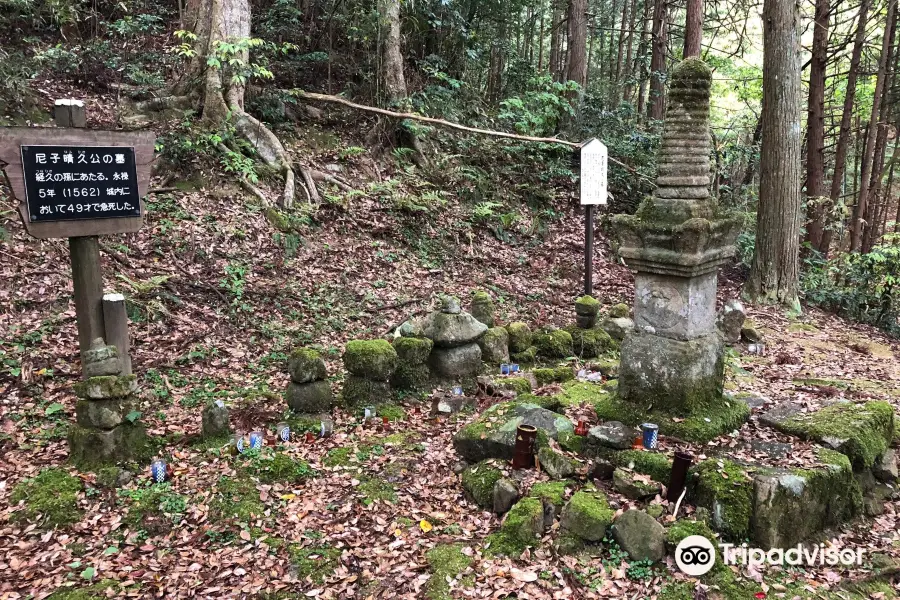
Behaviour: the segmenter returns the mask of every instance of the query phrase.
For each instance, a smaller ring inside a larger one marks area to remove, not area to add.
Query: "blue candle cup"
[[[239,454],[243,453],[246,447],[244,435],[240,433],[236,433],[231,436],[231,442],[232,454]]]
[[[463,394],[463,390],[461,386],[457,385],[452,387],[452,394],[456,396],[462,396]]]
[[[513,364],[509,366],[512,373],[518,373],[520,369],[519,364]]]
[[[255,431],[250,433],[249,437],[249,441],[250,449],[258,450],[262,448],[264,441],[263,432]]]
[[[277,423],[277,435],[280,440],[284,442],[290,441],[291,431],[288,423],[284,422]]]
[[[320,437],[324,438],[330,436],[333,431],[333,422],[330,420],[326,421],[321,421],[320,432]]]
[[[500,369],[501,375],[508,375],[510,372],[510,365],[505,363],[500,364]]]
[[[161,483],[167,480],[167,463],[163,460],[157,460],[152,462],[151,467],[151,476],[154,483]]]
[[[370,419],[375,417],[376,415],[376,410],[374,406],[368,406],[364,408],[364,419]]]
[[[658,425],[650,423],[645,423],[641,425],[642,435],[642,440],[644,448],[649,450],[653,450],[657,449],[658,443]]]

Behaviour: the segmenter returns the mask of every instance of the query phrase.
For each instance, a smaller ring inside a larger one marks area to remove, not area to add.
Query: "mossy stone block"
[[[354,340],[347,343],[343,357],[343,361],[347,370],[354,375],[377,381],[388,381],[396,369],[398,361],[398,356],[393,346],[387,340],[380,339],[376,340]]]
[[[572,338],[574,355],[583,358],[595,358],[615,348],[616,344],[608,333],[604,330],[598,327],[589,328],[571,327],[566,329],[570,334]]]
[[[74,394],[80,398],[94,400],[100,400],[121,398],[125,398],[137,391],[137,378],[135,374],[124,376],[103,376],[91,377],[74,385]]]
[[[494,381],[494,386],[503,389],[514,391],[519,396],[530,394],[532,391],[532,385],[528,378],[524,377],[508,377]]]
[[[68,433],[69,457],[73,463],[82,468],[88,468],[106,465],[129,460],[141,461],[148,457],[151,451],[145,428],[142,424],[124,423],[110,430],[104,430],[76,425],[71,426]]]
[[[501,532],[507,539],[524,547],[536,544],[540,539],[544,529],[544,521],[543,506],[540,500],[532,497],[526,497],[517,502],[508,513],[501,526]]]
[[[433,347],[433,341],[427,338],[411,337],[402,337],[394,339],[393,347],[398,357],[399,364],[409,366],[420,365],[426,363]]]
[[[522,352],[516,353],[512,353],[510,356],[510,361],[517,364],[524,365],[532,365],[537,359],[537,347],[531,346]]]
[[[557,329],[547,332],[537,334],[533,336],[533,343],[537,350],[538,356],[554,359],[566,358],[573,355],[573,342],[571,334],[566,331]]]
[[[393,392],[390,383],[383,381],[378,381],[354,375],[348,375],[345,379],[342,392],[343,405],[349,410],[368,405],[375,405],[392,402],[393,398]]]
[[[104,429],[111,429],[125,422],[127,415],[138,408],[138,402],[132,398],[96,400],[79,399],[75,404],[76,421],[80,426]]]
[[[486,460],[466,468],[462,473],[461,477],[463,487],[472,499],[481,507],[489,510],[493,510],[494,499],[493,492],[496,482],[502,478],[503,474],[494,461]]]
[[[514,322],[507,325],[506,328],[509,335],[509,349],[511,353],[521,353],[527,351],[532,345],[532,332],[529,326],[523,322]]]
[[[562,510],[560,528],[591,542],[597,542],[603,539],[613,519],[615,512],[609,506],[608,500],[602,492],[596,491],[580,491],[575,493]]]
[[[301,384],[325,379],[327,376],[326,365],[319,352],[313,349],[300,347],[294,350],[291,354],[288,360],[288,369],[291,379],[294,383]]]
[[[572,368],[568,366],[561,366],[550,368],[537,368],[532,371],[539,386],[543,386],[552,383],[562,383],[574,379],[574,372]]]
[[[489,294],[484,291],[476,291],[473,296],[471,304],[470,312],[473,317],[490,328],[494,327],[494,313],[495,311],[493,302]]]
[[[599,313],[601,305],[599,301],[589,295],[584,295],[575,300],[575,311],[577,315],[595,317]]]
[[[330,384],[326,381],[314,381],[302,384],[291,381],[286,389],[285,398],[290,409],[296,413],[311,414],[330,412],[334,404],[334,400]]]
[[[481,349],[482,359],[486,364],[497,365],[509,361],[509,336],[507,330],[501,327],[492,327],[486,331],[484,335],[478,340],[478,344]]]
[[[424,390],[427,386],[431,376],[431,370],[427,364],[408,364],[401,361],[391,379],[391,385],[397,389],[408,390]],[[403,338],[406,339],[414,339],[412,338]]]
[[[630,308],[627,304],[619,303],[609,308],[608,314],[610,318],[625,318],[629,317],[630,313]]]
[[[722,459],[707,459],[699,464],[694,471],[695,477],[693,500],[696,505],[706,507],[712,512],[712,527],[731,540],[740,540],[749,536],[751,525],[754,485],[750,476],[745,472],[745,468],[731,461]]]

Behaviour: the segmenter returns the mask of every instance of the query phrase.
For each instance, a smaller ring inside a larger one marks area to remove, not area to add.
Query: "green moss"
[[[443,544],[434,547],[426,553],[426,559],[432,571],[432,575],[426,586],[426,599],[431,600],[448,600],[452,598],[450,586],[447,579],[453,579],[460,575],[469,565],[473,559],[463,554],[463,544]],[[462,583],[471,585],[474,580],[470,578],[464,578]]]
[[[327,374],[324,362],[319,352],[313,349],[304,347],[300,347],[293,350],[288,360],[288,370],[293,380],[300,382],[306,382],[325,379]]]
[[[578,555],[584,552],[588,547],[585,541],[581,538],[569,532],[562,531],[554,542],[554,547],[559,555]]]
[[[625,467],[639,473],[650,476],[653,480],[668,485],[672,467],[672,462],[665,454],[640,450],[624,450],[613,455],[613,460],[617,466]]]
[[[91,470],[125,461],[144,462],[154,454],[154,442],[147,437],[145,427],[141,424],[124,423],[110,431],[102,430],[74,425],[69,428],[67,436],[70,461],[81,469]]]
[[[393,393],[390,384],[385,381],[374,380],[350,374],[345,378],[342,390],[342,398],[344,407],[351,410],[370,405],[378,405],[382,403],[390,403],[393,399]]]
[[[574,355],[583,358],[595,358],[607,352],[615,347],[615,343],[607,332],[598,327],[588,329],[584,329],[576,327],[571,327],[566,329],[570,334],[572,338]]]
[[[401,362],[391,378],[391,383],[396,389],[411,391],[422,390],[426,390],[431,376],[431,370],[427,364],[410,365]]]
[[[77,588],[72,587],[60,588],[55,591],[45,598],[47,600],[107,600],[109,597],[106,590],[117,588],[119,584],[113,580],[104,580],[89,586]]]
[[[123,520],[125,524],[134,529],[146,529],[148,523],[157,523],[161,521],[176,523],[180,522],[187,507],[187,498],[173,491],[170,483],[155,483],[151,485],[134,489],[124,489],[119,491],[119,497],[126,501],[129,510]]]
[[[507,325],[506,328],[509,335],[509,352],[516,354],[526,352],[532,345],[532,333],[530,328],[525,322],[514,322]],[[530,359],[533,361],[534,357]]]
[[[728,460],[708,459],[698,464],[695,471],[696,483],[694,498],[695,505],[709,508],[713,516],[713,526],[729,539],[740,540],[749,536],[752,506],[753,480],[745,474],[742,467]]]
[[[392,404],[383,404],[377,407],[377,417],[387,417],[390,422],[403,421],[406,417],[406,411],[402,407]]]
[[[537,498],[550,504],[560,509],[565,504],[566,496],[566,490],[574,487],[575,482],[564,480],[562,481],[540,482],[533,484],[528,494],[528,497]]]
[[[77,506],[78,494],[82,489],[82,484],[79,479],[58,468],[43,469],[35,478],[24,480],[15,486],[10,497],[10,504],[16,505],[24,501],[24,508],[12,514],[15,520],[26,520],[39,523],[43,527],[62,527],[81,520],[82,512]]]
[[[532,404],[554,412],[559,412],[562,406],[557,396],[536,396],[527,392],[526,394],[517,396],[516,401],[522,403]]]
[[[397,353],[400,364],[417,365],[421,365],[427,361],[433,347],[433,341],[427,338],[400,337],[393,340],[393,347]]]
[[[96,483],[100,486],[106,488],[114,488],[122,469],[115,466],[111,466],[98,469],[96,473]]]
[[[623,303],[619,303],[609,308],[608,314],[610,318],[625,318],[629,317],[630,313],[630,308],[627,304]]]
[[[567,451],[579,454],[582,452],[584,441],[584,437],[568,431],[562,431],[559,435],[557,440],[561,448]]]
[[[567,366],[561,366],[553,368],[539,368],[532,371],[539,386],[543,386],[552,383],[562,383],[574,379],[574,373],[571,367]]]
[[[533,343],[537,350],[538,356],[554,359],[566,358],[573,355],[573,341],[570,333],[560,329],[533,335]]]
[[[560,525],[565,529],[589,541],[600,541],[605,535],[614,518],[615,512],[609,505],[607,498],[603,493],[595,490],[582,490],[574,494],[563,509]]]
[[[363,504],[370,505],[377,501],[386,502],[393,504],[398,500],[394,486],[387,482],[376,477],[370,477],[362,481],[356,490],[362,498]]]
[[[789,333],[804,332],[815,332],[820,331],[814,325],[806,323],[795,322],[788,326],[787,330]]]
[[[686,519],[681,519],[667,528],[666,533],[666,542],[670,547],[674,548],[684,539],[693,535],[699,535],[705,537],[715,544],[716,537],[713,531],[705,522]],[[717,552],[717,563],[721,563],[721,556]]]
[[[346,369],[352,373],[361,377],[382,381],[387,381],[396,369],[398,360],[398,356],[392,345],[387,340],[381,339],[374,340],[353,340],[346,344],[343,359]]]
[[[239,475],[234,477],[221,476],[216,485],[216,492],[210,503],[210,514],[217,519],[231,519],[246,522],[262,515],[265,511],[265,506],[259,496],[259,492],[256,488],[256,483],[248,477]]]
[[[98,376],[76,383],[73,387],[75,395],[81,398],[103,399],[114,398],[124,398],[135,392],[137,388],[137,376],[132,374],[124,376]]]
[[[527,547],[535,545],[540,540],[540,533],[543,528],[543,505],[539,499],[531,497],[526,497],[517,502],[507,514],[498,533],[488,536],[487,540],[490,544],[486,551],[487,556],[505,555],[516,557]]]
[[[269,449],[265,449],[256,455],[248,454],[240,455],[246,459],[248,471],[255,476],[263,483],[269,484],[276,483],[284,483],[295,484],[305,479],[315,477],[316,473],[306,461],[294,458],[282,452],[273,451]]]
[[[599,312],[601,303],[590,295],[584,295],[575,300],[575,304],[576,314],[583,315],[597,315]]]
[[[495,381],[496,386],[508,390],[515,391],[519,396],[529,394],[533,391],[529,380],[523,377],[508,377],[510,378],[505,378]]]
[[[324,465],[328,467],[343,466],[349,465],[351,461],[351,457],[355,456],[353,449],[348,447],[340,447],[338,448],[333,448],[328,451],[322,461]]]
[[[493,490],[494,486],[499,479],[503,477],[502,471],[496,467],[494,461],[490,460],[486,460],[470,466],[463,471],[461,476],[463,488],[469,493],[474,501],[480,506],[487,509],[493,509]]]
[[[848,456],[854,468],[869,468],[888,446],[894,433],[894,414],[892,406],[888,402],[872,401],[864,404],[844,403],[836,403],[812,413],[800,413],[778,424],[780,430],[806,439],[825,440],[837,440],[839,444],[839,451]]]
[[[342,550],[325,545],[309,547],[303,547],[297,544],[289,544],[287,548],[288,555],[292,564],[296,567],[299,579],[304,580],[308,578],[315,584],[320,584],[338,567]]]

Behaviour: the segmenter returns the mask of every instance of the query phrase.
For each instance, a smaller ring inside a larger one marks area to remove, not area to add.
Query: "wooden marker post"
[[[69,238],[69,243],[80,350],[82,357],[97,337],[116,344],[130,373],[130,361],[127,357],[127,322],[121,318],[124,310],[110,308],[110,317],[116,323],[104,324],[103,285],[99,251],[99,235],[138,231],[143,224],[143,196],[147,193],[151,166],[154,156],[155,136],[154,132],[128,132],[87,130],[84,103],[77,100],[57,100],[53,109],[57,128],[0,127],[0,161],[14,194],[20,201],[19,212],[27,232],[38,239]]]
[[[580,202],[585,208],[585,252],[584,295],[592,295],[593,286],[592,277],[593,252],[594,206],[607,204],[607,177],[608,151],[606,146],[595,137],[581,145],[580,151]]]

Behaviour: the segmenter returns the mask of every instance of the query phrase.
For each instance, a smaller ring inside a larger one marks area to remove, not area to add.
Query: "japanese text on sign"
[[[134,152],[133,147],[23,146],[21,149],[25,182],[27,206],[32,222],[129,217],[141,216]]]
[[[592,139],[581,147],[580,154],[580,204],[585,205],[607,204],[607,168],[608,154],[607,147],[597,139]]]

